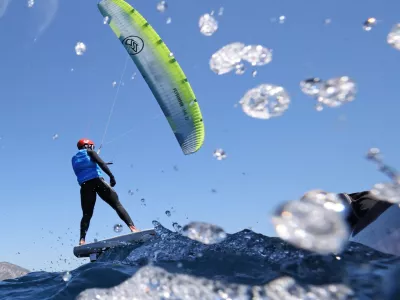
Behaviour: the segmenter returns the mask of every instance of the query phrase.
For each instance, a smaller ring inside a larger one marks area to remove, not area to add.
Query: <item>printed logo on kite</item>
[[[144,46],[144,42],[143,41],[140,37],[136,36],[129,36],[124,39],[122,43],[123,43],[129,54],[130,55],[135,55],[139,53],[143,50]]]

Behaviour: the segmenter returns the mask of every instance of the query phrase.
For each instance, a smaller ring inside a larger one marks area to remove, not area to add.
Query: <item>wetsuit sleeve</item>
[[[87,152],[89,156],[93,159],[93,161],[97,163],[102,170],[111,178],[114,178],[114,176],[111,171],[108,167],[106,163],[102,160],[96,152],[92,150],[88,150]]]

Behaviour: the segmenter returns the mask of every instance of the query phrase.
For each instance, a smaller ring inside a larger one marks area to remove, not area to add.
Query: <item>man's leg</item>
[[[94,187],[93,186],[91,181],[82,184],[80,193],[81,195],[81,204],[83,215],[80,226],[80,245],[85,244],[85,240],[86,234],[88,230],[93,213],[96,200],[96,192]]]
[[[137,232],[141,231],[137,229],[128,213],[122,205],[119,200],[118,195],[115,191],[104,179],[100,179],[101,181],[97,189],[97,192],[102,199],[107,203],[116,211],[118,215],[126,224],[129,227],[132,232]]]

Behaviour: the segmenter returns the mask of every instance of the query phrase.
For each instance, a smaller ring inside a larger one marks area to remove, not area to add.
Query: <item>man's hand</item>
[[[114,177],[111,177],[110,179],[110,183],[111,187],[114,187],[116,185],[116,181]]]

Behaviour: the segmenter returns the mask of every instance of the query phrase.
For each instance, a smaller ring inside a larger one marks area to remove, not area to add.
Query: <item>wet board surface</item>
[[[127,245],[138,242],[143,242],[150,239],[156,235],[154,229],[146,229],[136,233],[131,233],[110,238],[74,247],[73,251],[75,256],[80,258],[81,257],[88,257],[95,252],[99,254],[110,248],[118,246],[122,246]]]

